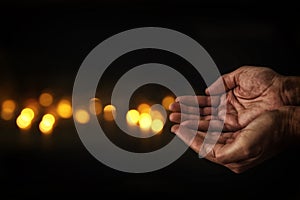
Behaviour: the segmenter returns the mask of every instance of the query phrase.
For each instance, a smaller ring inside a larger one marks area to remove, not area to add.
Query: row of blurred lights
[[[98,115],[103,114],[103,119],[107,121],[113,121],[116,114],[116,107],[112,105],[107,105],[103,108],[100,98],[92,98],[87,109],[81,109],[75,110],[73,114],[70,98],[61,98],[54,106],[54,96],[49,92],[44,92],[39,96],[38,100],[30,99],[27,101],[22,109],[18,109],[16,101],[9,99],[3,101],[1,107],[1,118],[6,121],[15,120],[17,127],[22,130],[29,130],[35,122],[39,121],[38,127],[40,132],[43,134],[51,134],[59,119],[68,119],[73,116],[76,121],[81,124],[85,124],[89,122],[90,118],[90,115]],[[143,130],[150,130],[156,133],[160,133],[164,126],[166,119],[161,111],[151,109],[150,104],[142,103],[136,109],[132,109],[127,112],[126,119],[128,126],[136,126]],[[173,96],[166,96],[161,103],[162,105],[167,111],[169,106],[174,100]],[[19,111],[18,115],[15,114]]]

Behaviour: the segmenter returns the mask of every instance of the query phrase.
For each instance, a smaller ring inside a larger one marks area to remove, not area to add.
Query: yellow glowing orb
[[[37,116],[39,112],[39,103],[34,99],[28,99],[25,104],[26,107],[31,109],[34,113],[35,116]]]
[[[104,114],[103,116],[105,120],[109,121],[113,121],[114,119],[113,115],[116,114],[116,110],[115,106],[112,105],[108,105],[104,107]]]
[[[102,110],[102,106],[101,101],[99,98],[92,98],[90,101],[90,105],[89,109],[91,114],[96,115],[97,115],[101,114]]]
[[[143,103],[139,105],[137,109],[140,113],[149,113],[150,111],[150,106],[148,104],[144,103]]]
[[[35,114],[33,110],[34,109],[28,108],[24,108],[21,112],[20,116],[22,116],[25,120],[25,118],[30,120],[31,122],[34,118]]]
[[[158,119],[154,119],[152,122],[151,127],[152,131],[156,133],[159,133],[163,128],[164,124],[162,120]]]
[[[82,124],[86,124],[90,119],[89,113],[85,110],[81,109],[80,109],[76,111],[75,114],[75,119],[78,123]]]
[[[54,115],[53,115],[49,113],[47,114],[45,114],[42,118],[42,120],[39,125],[39,130],[44,134],[48,134],[52,133],[54,124],[55,124],[55,119]]]
[[[162,100],[162,103],[163,107],[167,110],[169,110],[170,103],[171,105],[174,101],[175,103],[175,101],[174,97],[170,96],[167,96]]]
[[[27,115],[21,115],[23,114],[19,115],[17,119],[16,118],[16,123],[19,128],[22,129],[26,129],[30,128],[31,124],[31,120],[29,116]]]
[[[53,96],[49,93],[42,93],[39,97],[39,101],[40,105],[45,106],[43,107],[47,107],[50,106],[53,102]]]
[[[56,109],[59,116],[63,118],[70,118],[72,115],[72,109],[71,102],[69,100],[64,99],[60,100],[60,101],[57,106],[57,109]]]
[[[2,107],[1,114],[2,119],[6,120],[10,120],[14,117],[14,113],[16,108],[16,103],[12,100],[6,100],[2,103]]]
[[[140,115],[138,111],[134,109],[130,110],[129,110],[126,115],[126,119],[128,124],[131,125],[136,125],[139,121]]]
[[[48,122],[53,125],[54,125],[55,121],[55,119],[54,115],[53,115],[49,113],[47,114],[45,114],[42,119],[42,121],[44,121]]]
[[[150,115],[151,114],[146,113],[142,113],[140,116],[139,121],[140,128],[146,130],[150,128],[151,127],[152,119]]]

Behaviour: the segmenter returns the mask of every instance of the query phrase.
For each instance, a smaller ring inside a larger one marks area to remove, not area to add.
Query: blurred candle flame
[[[72,115],[72,108],[71,103],[70,101],[66,99],[61,99],[63,100],[60,100],[57,106],[57,110],[56,108],[57,113],[61,118],[65,118],[66,119],[71,117]]]
[[[96,115],[97,115],[101,114],[102,110],[102,104],[100,99],[98,98],[92,98],[90,101],[90,105],[89,109],[91,114]]]
[[[55,117],[51,114],[47,113],[49,114],[45,114],[42,119],[39,125],[39,129],[42,133],[47,135],[48,134],[52,133],[54,124],[55,124]]]
[[[137,125],[138,121],[139,123],[140,114],[137,110],[133,109],[132,109],[128,111],[126,115],[126,119],[128,124],[131,125]]]
[[[116,110],[115,106],[111,105],[107,105],[105,106],[103,111],[104,111],[103,115],[104,119],[108,121],[112,121],[114,120],[114,116],[112,115],[116,114]]]
[[[16,105],[15,101],[14,101],[10,99],[3,101],[2,105],[1,114],[2,119],[7,120],[11,120],[14,116],[15,111],[17,106]]]
[[[53,102],[53,98],[52,94],[51,94],[47,92],[43,93],[39,96],[39,101],[40,105],[45,106],[43,107],[47,107],[50,106]]]
[[[78,123],[83,124],[89,123],[88,122],[90,119],[89,113],[85,110],[81,109],[77,110],[75,112],[75,119]]]
[[[174,97],[170,96],[165,96],[167,97],[163,98],[162,102],[162,106],[167,110],[169,110],[170,103],[171,104],[175,102],[175,101]]]
[[[143,130],[147,130],[151,127],[152,119],[150,115],[151,114],[146,113],[142,113],[140,116],[139,121],[140,128]]]
[[[16,122],[17,126],[21,129],[24,129],[25,130],[30,128],[31,126],[32,120],[33,120],[35,115],[33,110],[30,108],[24,108],[21,112],[17,119],[16,118]]]

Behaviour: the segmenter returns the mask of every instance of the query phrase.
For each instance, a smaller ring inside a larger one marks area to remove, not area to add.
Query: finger
[[[188,120],[181,122],[181,125],[185,126],[191,129],[195,129],[201,131],[220,131],[218,132],[226,131],[230,131],[231,129],[231,127],[228,127],[223,121],[215,119],[211,120]]]
[[[216,151],[215,154],[216,159],[221,163],[226,164],[238,162],[248,159],[250,155],[250,153],[245,146],[244,144],[243,137],[237,137],[232,143],[228,143],[221,148]]]
[[[196,106],[202,107],[213,106],[215,107],[218,106],[220,101],[220,97],[218,96],[178,96],[175,101],[185,105],[197,107]]]
[[[177,125],[173,125],[171,129],[171,132],[175,133],[183,142],[196,152],[198,153],[201,146],[203,140],[197,133],[197,131],[192,130],[182,126]]]
[[[217,119],[217,117],[211,115],[203,116],[195,115],[180,113],[171,113],[169,116],[169,120],[172,122],[177,123],[181,123],[182,121],[191,120],[206,120]]]
[[[226,74],[225,74],[220,77],[211,85],[205,90],[205,93],[208,95],[215,95],[224,93],[229,90],[235,88],[238,84],[236,81],[237,77],[236,77],[238,74],[238,70],[236,70],[230,73]]]
[[[175,102],[171,104],[169,108],[171,110],[169,111],[178,112],[187,113],[197,115],[206,115],[217,114],[217,109],[213,107],[203,107],[203,108],[188,106],[183,104],[177,103],[179,102]]]

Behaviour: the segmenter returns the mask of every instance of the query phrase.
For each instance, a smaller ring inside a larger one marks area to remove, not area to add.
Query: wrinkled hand
[[[210,128],[220,130],[224,122],[223,131],[234,131],[239,130],[247,126],[252,121],[261,114],[266,111],[272,110],[288,104],[287,100],[283,94],[283,77],[272,70],[264,67],[258,67],[244,66],[228,74],[224,75],[206,89],[206,94],[211,96],[197,96],[197,100],[200,108],[195,108],[191,102],[196,98],[193,96],[186,96],[178,97],[175,102],[170,106],[170,110],[174,112],[170,116],[170,120],[176,123],[180,123],[182,118],[184,125],[188,127],[190,126],[194,127],[197,123],[200,131],[207,131],[210,122]],[[195,120],[199,114],[201,115],[201,120]],[[224,85],[226,93],[224,93]]]
[[[291,144],[292,132],[286,129],[291,126],[288,124],[289,116],[286,111],[275,110],[266,112],[261,115],[244,128],[240,130],[232,132],[223,132],[218,139],[212,150],[205,156],[205,158],[215,163],[225,166],[236,173],[240,173],[257,165],[267,159],[273,156],[283,149],[286,145]],[[172,127],[172,131],[195,151],[198,153],[200,148],[203,144],[204,138],[208,133],[198,131],[196,135],[194,130],[192,130],[185,126],[180,126],[177,124]]]

